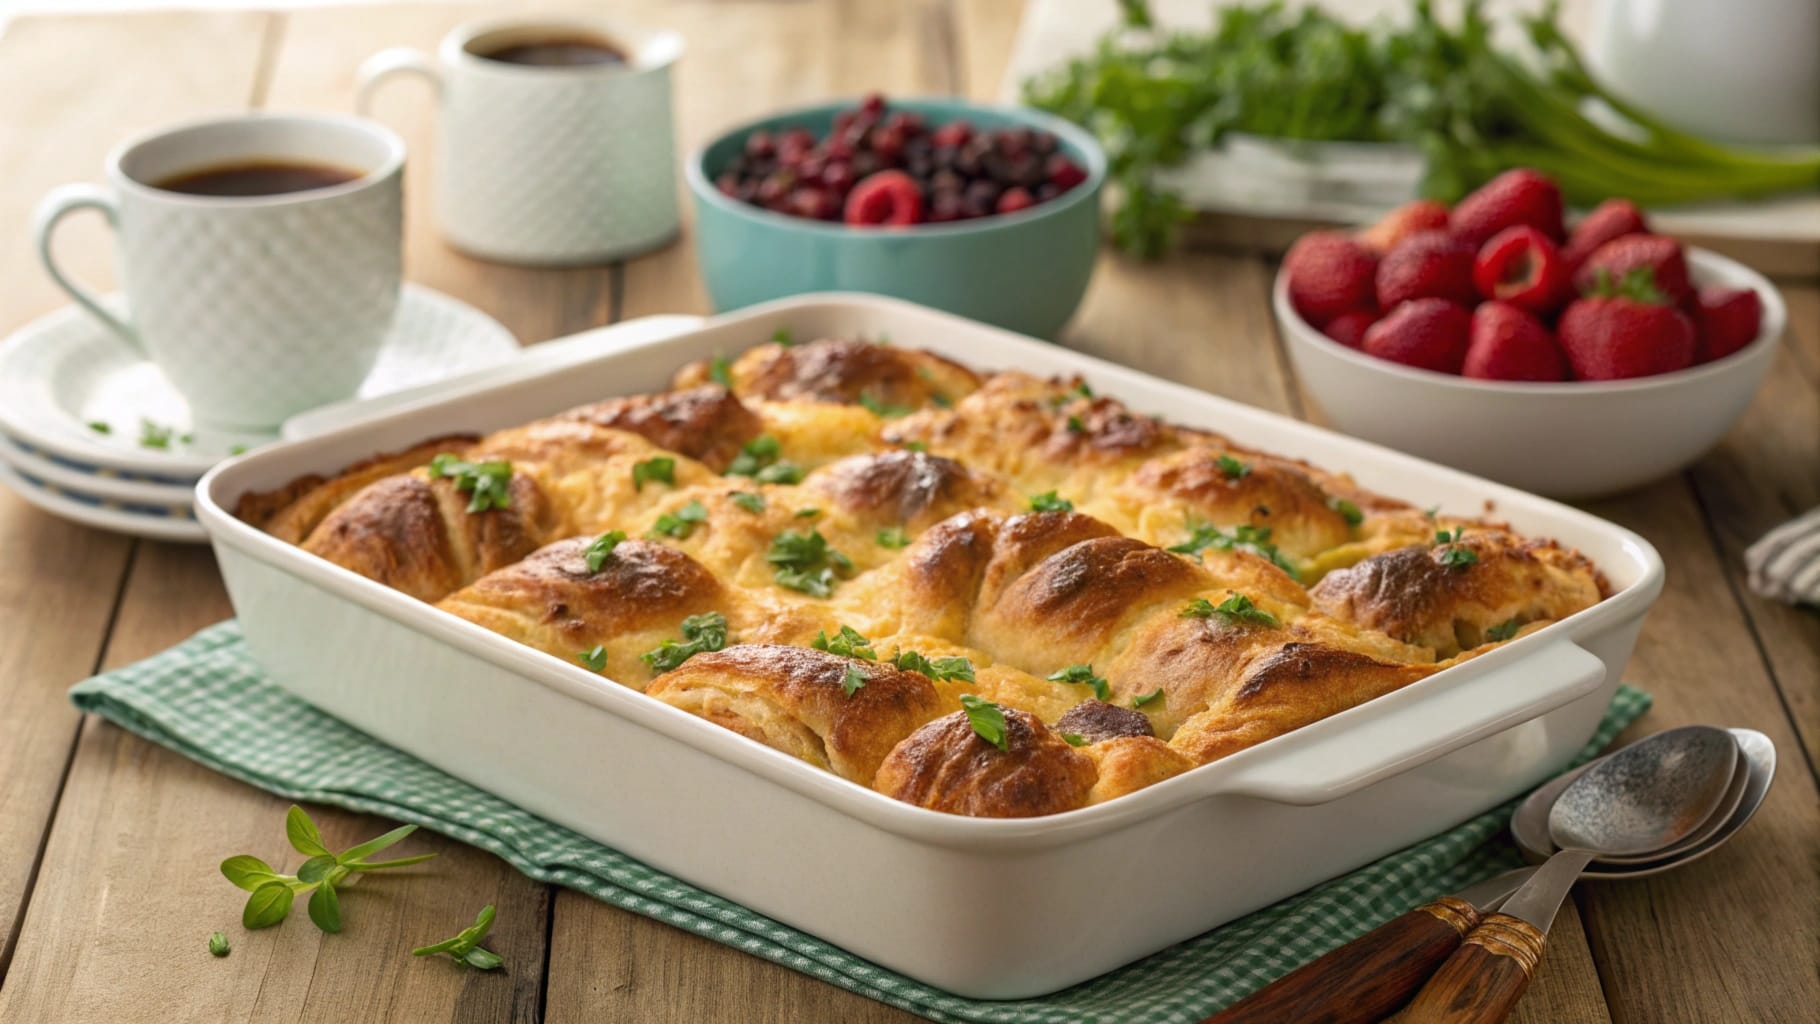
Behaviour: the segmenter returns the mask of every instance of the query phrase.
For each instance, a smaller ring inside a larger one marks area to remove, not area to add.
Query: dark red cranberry
[[[739,188],[740,180],[738,175],[730,171],[721,173],[715,180],[716,188],[724,194],[731,197],[737,195]]]
[[[799,216],[815,219],[828,219],[834,216],[838,208],[833,196],[821,189],[804,186],[796,189],[790,194],[789,204],[791,212]]]
[[[861,150],[854,155],[851,161],[851,169],[856,179],[863,179],[884,168],[876,154],[868,150]]]
[[[845,161],[830,160],[822,172],[820,180],[824,186],[843,195],[854,184],[855,178],[851,165]]]
[[[933,191],[951,191],[959,194],[965,187],[966,182],[960,175],[951,170],[942,169],[934,171],[930,178],[930,186]]]
[[[1002,189],[997,183],[987,180],[975,180],[968,185],[964,194],[969,207],[975,207],[990,211],[999,199]]]
[[[928,220],[932,222],[950,222],[962,219],[965,215],[964,204],[959,192],[936,192],[931,199]]]
[[[995,206],[995,212],[1002,214],[1013,213],[1035,205],[1035,201],[1030,192],[1019,185],[1005,190],[999,197]]]
[[[823,149],[824,153],[832,160],[844,160],[849,159],[855,154],[855,147],[843,138],[833,137],[824,142]]]
[[[999,153],[1007,157],[1015,157],[1030,151],[1033,134],[1030,129],[1020,127],[1003,130],[995,136],[995,146]]]
[[[874,153],[886,164],[894,164],[901,158],[904,147],[904,138],[897,130],[887,127],[882,127],[872,133],[871,144]]]
[[[1047,175],[1041,163],[1034,155],[1026,154],[1006,161],[1006,178],[1009,183],[1023,186],[1028,189],[1032,189],[1047,180]]]
[[[763,130],[757,130],[747,136],[744,145],[744,152],[751,156],[760,158],[769,157],[775,153],[774,141],[770,133]]]
[[[794,174],[788,171],[779,171],[760,182],[754,194],[760,204],[769,207],[785,202],[796,181]]]
[[[882,114],[886,106],[886,100],[882,93],[872,92],[864,97],[860,105],[860,111],[877,116]]]
[[[1030,146],[1033,153],[1041,157],[1046,157],[1056,152],[1059,142],[1053,133],[1039,130],[1032,133]]]
[[[1064,192],[1082,183],[1087,179],[1087,172],[1062,153],[1050,157],[1046,166],[1048,181]]]
[[[1035,194],[1038,203],[1046,202],[1055,198],[1062,194],[1062,190],[1056,185],[1052,183],[1045,183],[1039,186]]]
[[[936,147],[958,148],[964,144],[972,137],[973,126],[965,120],[956,120],[936,128],[931,138]]]

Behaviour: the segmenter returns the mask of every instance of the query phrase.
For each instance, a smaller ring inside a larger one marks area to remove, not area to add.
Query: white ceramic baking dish
[[[1637,535],[1571,508],[1067,350],[892,299],[819,294],[722,315],[667,339],[649,337],[575,365],[410,406],[309,439],[272,446],[221,464],[198,483],[198,503],[251,647],[280,685],[372,735],[511,801],[691,882],[914,978],[972,998],[1018,998],[1057,990],[1136,959],[1400,848],[1513,796],[1563,766],[1596,728],[1664,576],[1658,554]],[[762,342],[783,327],[804,338],[853,334],[932,349],[972,366],[1083,374],[1097,390],[1182,423],[1217,429],[1240,441],[1352,472],[1361,484],[1420,504],[1507,517],[1518,529],[1579,547],[1603,568],[1616,593],[1600,605],[1392,694],[1108,804],[1041,819],[991,820],[944,815],[894,801],[325,562],[235,520],[229,511],[240,496],[446,432],[501,429],[607,396],[661,389],[680,364]]]

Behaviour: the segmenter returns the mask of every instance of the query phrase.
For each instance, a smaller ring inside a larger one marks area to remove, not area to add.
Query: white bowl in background
[[[1274,314],[1301,384],[1339,431],[1555,498],[1588,498],[1629,490],[1681,469],[1715,445],[1749,405],[1770,368],[1786,327],[1786,307],[1778,291],[1758,272],[1710,251],[1689,247],[1686,254],[1695,285],[1754,289],[1763,301],[1760,335],[1746,347],[1723,358],[1669,374],[1618,381],[1518,382],[1485,381],[1416,368],[1374,357],[1327,337],[1300,317],[1288,303],[1286,276],[1279,269],[1272,296]]]

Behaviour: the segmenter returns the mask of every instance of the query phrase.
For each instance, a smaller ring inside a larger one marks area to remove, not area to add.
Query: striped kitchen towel
[[[1793,604],[1820,606],[1820,506],[1771,531],[1744,552],[1751,590],[1765,597]]]

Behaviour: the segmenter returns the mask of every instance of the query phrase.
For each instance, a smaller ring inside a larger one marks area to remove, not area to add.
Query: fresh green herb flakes
[[[960,695],[962,707],[972,729],[981,739],[1003,751],[1008,751],[1007,725],[1003,710],[999,705],[971,693]]]
[[[910,414],[914,409],[908,405],[887,404],[868,392],[862,392],[858,399],[858,404],[873,414],[884,419],[896,419]]]
[[[1079,415],[1070,415],[1066,421],[1066,428],[1070,434],[1084,434],[1087,428]]]
[[[821,509],[810,507],[798,509],[794,514],[794,518],[815,518],[821,514]]]
[[[112,433],[112,426],[108,422],[96,420],[98,421],[89,421],[86,425],[92,431],[104,435]]]
[[[604,671],[607,661],[607,653],[603,645],[596,645],[594,648],[580,652],[576,656],[578,661],[590,670],[596,672]]]
[[[1071,512],[1075,508],[1071,501],[1059,497],[1056,491],[1052,490],[1047,492],[1029,497],[1029,506],[1032,511],[1039,512]]]
[[[1213,613],[1235,623],[1249,623],[1273,627],[1279,625],[1279,620],[1272,614],[1256,606],[1249,597],[1241,594],[1233,594],[1219,605],[1213,608]]]
[[[709,363],[709,376],[712,382],[730,391],[733,387],[733,383],[728,360],[722,355],[716,355]]]
[[[470,494],[471,500],[466,509],[470,514],[511,507],[511,497],[509,487],[512,474],[512,464],[506,460],[493,460],[477,463],[466,461],[451,453],[442,453],[431,460],[429,471],[433,478],[451,478],[458,491]]]
[[[412,954],[419,957],[446,954],[459,963],[481,970],[493,970],[503,965],[503,959],[496,954],[481,947],[480,943],[490,930],[495,918],[495,907],[489,904],[480,911],[473,925],[463,930],[452,938],[438,943],[413,949]]]
[[[1062,733],[1062,739],[1072,747],[1081,747],[1087,745],[1087,740],[1082,734],[1070,733]]]
[[[219,930],[211,934],[208,940],[207,947],[210,953],[217,958],[228,956],[231,951],[231,947],[227,936]]]
[[[934,681],[959,680],[969,683],[976,683],[974,665],[965,657],[939,657],[931,660],[915,650],[900,650],[893,655],[892,662],[897,668],[922,674]]]
[[[877,655],[869,639],[848,626],[842,625],[835,636],[829,637],[825,631],[820,631],[811,643],[813,648],[841,656],[857,658],[870,661],[877,661]]]
[[[780,327],[775,330],[772,335],[770,340],[774,343],[786,347],[792,347],[797,343],[791,330],[786,327]]]
[[[175,428],[157,423],[141,417],[140,426],[139,444],[143,447],[161,450],[168,450],[177,438]]]
[[[1356,527],[1362,523],[1364,516],[1358,505],[1350,500],[1335,497],[1328,500],[1328,507],[1339,513],[1349,526]]]
[[[900,549],[910,544],[910,538],[903,527],[880,528],[875,535],[875,540],[880,546],[891,549]]]
[[[697,526],[707,522],[708,516],[706,507],[698,500],[692,500],[673,513],[666,513],[659,516],[650,531],[651,536],[665,536],[677,539],[686,539],[691,536]]]
[[[762,483],[797,483],[802,477],[803,471],[793,463],[780,461],[781,443],[772,435],[759,435],[744,445],[739,455],[734,458],[726,470],[726,475],[751,477]]]
[[[598,573],[602,568],[617,546],[628,538],[624,530],[610,530],[595,538],[583,551],[585,563],[590,573]]]
[[[1109,700],[1110,690],[1107,680],[1094,673],[1090,664],[1073,664],[1046,676],[1048,681],[1090,686],[1095,698],[1103,702]]]
[[[742,509],[755,514],[761,514],[766,508],[766,500],[761,494],[753,492],[735,492],[729,495],[729,500]]]
[[[1209,548],[1224,551],[1244,551],[1267,559],[1294,579],[1299,578],[1299,571],[1270,541],[1271,527],[1240,524],[1229,533],[1209,523],[1198,523],[1191,519],[1189,523],[1190,537],[1186,542],[1171,546],[1166,550],[1200,558],[1203,551]]]
[[[1164,688],[1160,687],[1150,693],[1134,696],[1132,700],[1132,708],[1141,708],[1147,705],[1163,698],[1165,694]]]
[[[640,656],[655,672],[661,673],[675,669],[696,654],[721,650],[726,646],[728,624],[724,615],[718,612],[710,612],[686,618],[681,625],[682,641],[666,640],[653,650]]]
[[[664,455],[634,463],[632,474],[635,491],[641,491],[646,482],[660,482],[666,485],[674,486],[675,459]]]
[[[822,598],[830,597],[839,579],[851,574],[853,567],[851,560],[841,553],[830,548],[819,530],[787,531],[776,535],[766,556],[769,564],[775,566],[774,579],[781,586]]]
[[[1221,454],[1216,461],[1218,467],[1226,478],[1233,480],[1241,479],[1249,475],[1252,471],[1250,465],[1228,454]]]
[[[1513,618],[1491,627],[1486,632],[1486,639],[1491,642],[1501,642],[1513,638],[1521,628],[1521,624],[1518,618]]]
[[[842,682],[843,691],[846,696],[850,697],[858,690],[866,685],[868,678],[864,671],[857,665],[847,665]]]
[[[1215,606],[1205,598],[1197,598],[1189,601],[1180,613],[1180,617],[1191,618],[1211,618],[1215,612]]]

